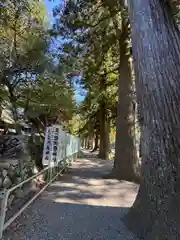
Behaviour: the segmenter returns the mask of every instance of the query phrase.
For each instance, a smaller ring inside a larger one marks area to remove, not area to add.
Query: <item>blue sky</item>
[[[54,6],[58,5],[60,2],[60,0],[45,0],[45,4],[47,8],[48,12],[50,12],[51,13]]]
[[[54,7],[60,4],[61,4],[61,0],[45,0],[45,4],[47,9],[51,24],[52,22],[53,24],[53,18],[52,11]],[[82,101],[84,98],[85,97],[80,94],[80,86],[78,85],[75,86],[76,92],[75,90],[76,99],[78,103]]]

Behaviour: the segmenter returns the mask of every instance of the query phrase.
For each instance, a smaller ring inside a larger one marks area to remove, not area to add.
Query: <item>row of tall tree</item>
[[[54,27],[55,32],[66,38],[67,42],[63,46],[63,51],[73,64],[75,76],[81,74],[81,83],[87,92],[86,97],[80,109],[84,125],[81,132],[87,137],[97,134],[100,139],[99,156],[105,159],[108,149],[108,138],[109,128],[116,118],[116,151],[113,170],[109,177],[115,177],[126,180],[137,180],[136,167],[139,161],[136,127],[140,124],[141,136],[141,151],[142,162],[139,193],[133,206],[125,218],[126,225],[142,239],[151,239],[180,239],[179,198],[179,160],[180,156],[179,141],[180,116],[178,107],[180,103],[179,79],[180,75],[180,59],[179,52],[180,38],[178,26],[179,8],[179,1],[163,0],[136,0],[122,1],[112,0],[96,1],[90,0],[82,1],[68,0],[62,12],[58,7],[53,11],[58,20]]]
[[[135,86],[132,69],[131,45],[129,20],[127,10],[120,2],[115,1],[68,1],[62,12],[57,6],[54,11],[57,21],[54,27],[54,31],[65,38],[66,42],[62,47],[62,51],[71,62],[75,61],[73,65],[75,76],[80,76],[79,80],[82,88],[86,91],[85,99],[80,106],[79,111],[81,116],[82,126],[80,130],[80,134],[85,140],[87,146],[91,145],[88,140],[92,140],[96,143],[93,150],[99,149],[99,157],[103,159],[108,159],[110,144],[109,136],[112,128],[116,128],[116,146],[114,166],[113,170],[109,177],[115,177],[120,179],[133,180],[138,180],[138,176],[137,170],[139,166],[139,147],[137,143],[139,131],[138,130],[136,95],[135,94]]]
[[[129,1],[111,0],[98,1],[92,0],[73,0],[65,1],[63,6],[54,8],[55,24],[49,32],[46,9],[43,2],[36,0],[23,0],[19,2],[15,0],[3,0],[0,4],[0,82],[1,86],[0,97],[0,107],[4,107],[4,102],[10,103],[15,124],[16,133],[21,133],[21,119],[31,123],[36,132],[42,133],[48,124],[57,123],[64,124],[67,128],[73,128],[73,115],[76,108],[74,96],[74,82],[81,84],[81,89],[86,91],[85,99],[79,108],[78,116],[75,121],[81,123],[75,127],[84,138],[94,138],[99,141],[99,157],[106,159],[109,151],[109,135],[110,129],[116,126],[116,139],[114,167],[108,177],[115,177],[119,179],[134,181],[139,180],[137,169],[139,164],[138,125],[141,131],[141,155],[142,161],[139,193],[133,206],[124,220],[129,228],[135,232],[141,239],[180,239],[179,200],[179,167],[180,149],[179,136],[180,116],[179,111],[180,97],[179,84],[180,70],[179,66],[180,62],[179,49],[180,41],[178,25],[179,19],[179,0],[133,0]],[[56,40],[62,41],[57,48]]]

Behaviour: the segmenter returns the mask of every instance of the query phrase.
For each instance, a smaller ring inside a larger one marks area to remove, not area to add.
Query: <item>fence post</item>
[[[50,182],[52,180],[53,176],[53,168],[54,167],[50,166]]]
[[[9,195],[7,190],[4,190],[0,192],[1,205],[0,214],[0,239],[2,239],[4,227],[6,213],[7,207],[8,195]]]

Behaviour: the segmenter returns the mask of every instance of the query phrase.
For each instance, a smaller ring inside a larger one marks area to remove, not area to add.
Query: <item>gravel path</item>
[[[12,224],[6,232],[3,239],[8,240],[57,240],[55,239],[64,240],[135,240],[131,233],[126,229],[121,220],[121,219],[133,202],[137,192],[138,186],[132,183],[122,181],[101,179],[101,175],[112,168],[111,162],[90,158],[86,159],[79,159],[67,173],[59,179],[61,180],[54,183],[42,194],[40,198],[35,201],[16,222]]]

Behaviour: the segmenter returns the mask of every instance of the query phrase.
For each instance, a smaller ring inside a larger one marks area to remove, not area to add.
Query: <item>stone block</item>
[[[14,167],[10,165],[9,169],[8,170],[8,175],[12,180],[15,176],[15,167]]]
[[[16,185],[22,182],[22,181],[21,177],[16,177],[14,181],[14,185],[15,183]]]
[[[3,178],[7,178],[6,177],[8,174],[8,170],[4,169],[3,168],[2,173]]]
[[[12,182],[10,178],[7,176],[4,178],[3,184],[3,188],[6,188],[7,189],[11,187],[12,186]]]

